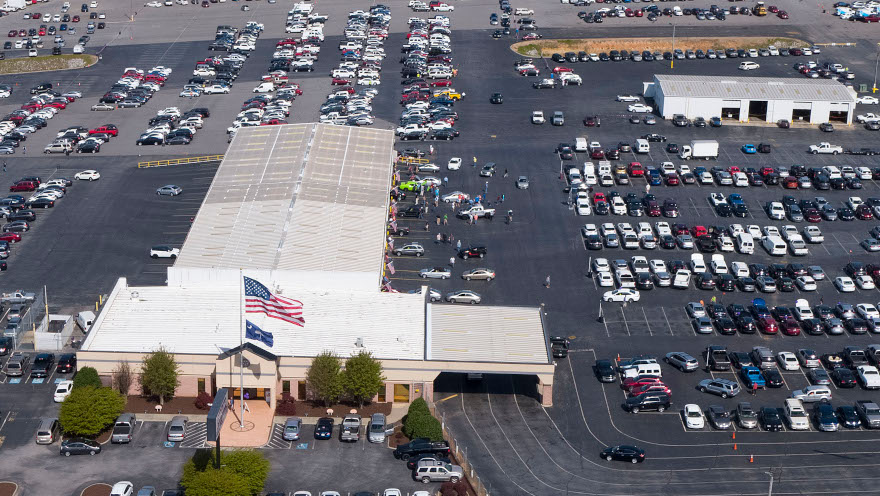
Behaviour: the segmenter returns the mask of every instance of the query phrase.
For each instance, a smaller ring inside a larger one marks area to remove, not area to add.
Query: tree
[[[421,430],[425,422],[423,419],[426,417],[432,417],[426,401],[422,398],[416,398],[409,406],[407,414],[403,420],[403,427],[402,431],[404,435],[411,439],[424,436],[419,436],[416,432],[418,425],[418,430]]]
[[[173,355],[161,347],[154,352],[144,357],[141,371],[140,380],[141,387],[144,394],[158,397],[160,405],[164,404],[164,399],[174,397],[176,389],[179,385],[179,377],[180,369],[175,360]]]
[[[133,383],[133,373],[128,361],[120,361],[114,370],[112,375],[114,388],[123,395],[128,396],[130,388]]]
[[[434,441],[439,441],[443,439],[442,427],[440,421],[430,414],[421,414],[414,416],[408,416],[407,420],[404,427],[404,433],[409,439],[424,438],[428,438]]]
[[[92,437],[97,435],[113,422],[122,412],[126,403],[125,397],[113,389],[106,387],[82,386],[73,389],[68,397],[62,402],[59,412],[59,421],[64,432],[70,435]]]
[[[342,382],[344,391],[363,408],[364,403],[374,397],[384,385],[385,378],[382,374],[382,367],[380,362],[371,356],[371,352],[362,351],[346,360],[345,368],[342,374]]]
[[[74,389],[79,387],[88,386],[99,388],[104,386],[95,368],[91,367],[84,367],[79,369],[73,380],[73,387]]]
[[[337,401],[343,390],[341,372],[341,363],[339,358],[331,352],[326,351],[313,358],[311,365],[306,374],[306,384],[312,396],[325,406],[328,406]]]
[[[240,450],[225,452],[221,455],[222,468],[214,470],[215,462],[215,455],[212,449],[198,451],[184,466],[180,484],[185,488],[187,496],[255,496],[261,493],[270,469],[270,464],[261,453],[251,450]],[[221,478],[228,483],[223,485],[214,484],[212,480]]]

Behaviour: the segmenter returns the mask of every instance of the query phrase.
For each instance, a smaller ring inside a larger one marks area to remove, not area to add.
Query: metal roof
[[[423,295],[373,291],[310,290],[278,286],[277,281],[263,280],[278,294],[301,301],[306,325],[302,327],[256,313],[245,313],[243,317],[274,336],[274,346],[270,348],[259,342],[252,342],[277,356],[312,357],[330,349],[341,357],[347,357],[362,350],[370,351],[375,357],[385,359],[423,360],[425,351],[425,304]],[[141,353],[152,351],[161,346],[177,354],[219,354],[239,346],[241,342],[241,296],[239,291],[224,285],[163,286],[129,287],[125,278],[120,278],[81,348],[85,351],[103,351]]]
[[[654,75],[654,79],[665,97],[716,98],[738,100],[777,100],[847,102],[854,102],[856,97],[853,91],[839,82],[825,79],[750,77],[673,75]]]
[[[381,267],[393,158],[393,131],[387,130],[310,123],[241,128],[228,149],[177,259],[175,267],[304,270],[332,272],[374,272],[378,276]]]
[[[478,305],[430,304],[428,312],[429,323],[426,359],[440,361],[546,364],[551,362],[539,307],[486,306]]]

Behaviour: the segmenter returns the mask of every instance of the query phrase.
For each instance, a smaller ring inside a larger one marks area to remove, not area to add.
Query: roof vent
[[[359,348],[363,348],[364,346],[364,342],[362,337],[358,337],[355,342],[355,346]]]
[[[140,298],[139,297],[139,292],[137,291],[133,291],[130,293],[130,297],[132,300]]]

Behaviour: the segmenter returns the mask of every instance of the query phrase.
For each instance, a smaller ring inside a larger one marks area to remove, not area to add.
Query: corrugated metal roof
[[[371,272],[379,274],[384,246],[388,196],[392,172],[393,131],[309,123],[240,129],[228,150],[176,261],[175,267],[267,269]]]
[[[551,362],[547,349],[540,309],[536,307],[521,307],[438,304],[430,304],[430,331],[427,359],[441,361],[515,363],[545,364]]]
[[[806,101],[827,101],[839,103],[854,102],[856,96],[849,88],[837,81],[822,79],[753,77],[703,76],[681,75],[655,75],[654,79],[666,97],[716,98],[738,100],[783,100]]]
[[[318,291],[278,287],[274,281],[260,280],[276,293],[302,301],[305,328],[255,313],[244,314],[244,318],[274,335],[274,346],[270,348],[255,342],[277,356],[311,357],[331,349],[342,358],[366,349],[379,359],[424,360],[424,324],[425,304],[423,295],[374,291]],[[240,293],[226,286],[200,285],[196,287],[171,286],[127,287],[121,278],[121,289],[110,297],[82,347],[83,351],[148,352],[162,346],[175,353],[190,354],[217,354],[240,344]],[[357,346],[359,338],[364,347]]]

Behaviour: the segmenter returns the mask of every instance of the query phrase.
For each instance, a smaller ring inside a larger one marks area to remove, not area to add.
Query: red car
[[[760,172],[761,177],[765,177],[776,172],[775,171],[772,167],[763,167]]]
[[[52,107],[60,109],[66,109],[67,103],[65,102],[57,101],[53,101],[45,105],[45,107]]]
[[[738,173],[736,172],[741,172],[740,168],[737,166],[729,166],[728,168],[728,172],[731,174]]]
[[[788,19],[789,17],[789,16],[786,11],[780,11],[777,13],[777,17],[778,17],[781,19]]]
[[[686,225],[678,223],[674,224],[673,224],[672,228],[673,234],[677,236],[685,234],[689,234],[689,231]]]
[[[8,37],[16,37],[18,33],[16,30],[10,30],[8,33]]]
[[[594,191],[592,200],[594,205],[598,202],[607,202],[607,200],[605,194],[601,192],[595,192]]]
[[[858,206],[855,212],[857,218],[861,220],[873,220],[873,213],[870,207],[866,203]]]
[[[573,69],[566,67],[562,66],[558,66],[553,68],[553,73],[572,73]]]
[[[783,334],[790,336],[795,336],[800,335],[801,329],[798,324],[793,317],[788,317],[781,322],[779,326]]]
[[[659,217],[661,214],[661,209],[659,205],[656,201],[652,200],[647,203],[646,209],[646,214],[651,217]]]
[[[19,37],[23,37],[27,36],[27,31],[24,29],[20,29],[18,33]]]
[[[20,234],[14,233],[2,233],[0,236],[0,241],[4,241],[9,243],[13,243],[20,242],[22,238]]]
[[[89,130],[89,134],[101,134],[99,133],[107,134],[114,137],[118,136],[118,129],[116,125],[110,124],[105,124],[107,125],[100,126],[94,129]]]
[[[38,34],[40,36],[45,36],[46,34],[46,28],[41,27],[40,29],[39,27]]]
[[[867,23],[875,22],[880,22],[880,15],[870,15],[859,18],[861,21]]]
[[[604,160],[605,158],[604,150],[600,147],[597,147],[592,150],[590,155],[592,159]]]
[[[651,393],[656,394],[664,394],[671,395],[671,390],[667,386],[662,383],[656,383],[654,384],[649,384],[637,387],[630,390],[630,395],[633,397],[641,396],[642,395]]]
[[[690,234],[695,238],[708,234],[708,231],[706,227],[701,225],[697,225],[692,228]]]
[[[539,39],[542,36],[536,33],[530,33],[522,37],[522,40],[526,40],[527,41]]]
[[[818,210],[813,208],[809,208],[803,211],[804,216],[807,221],[812,223],[816,223],[821,222],[821,216]]]
[[[787,176],[789,177],[784,178],[782,182],[784,188],[789,189],[798,189],[798,180],[796,177],[792,176]]]
[[[770,6],[769,5],[768,10],[770,13],[778,13],[779,11],[778,7],[774,6]]]
[[[276,125],[287,124],[287,120],[279,119],[275,118],[277,119],[270,119],[269,121],[261,122],[260,124],[261,126],[270,125]]]
[[[643,17],[644,13],[644,11],[640,9],[636,9],[635,12],[635,17]]]
[[[759,328],[763,333],[768,334],[776,334],[779,329],[777,322],[771,317],[763,317],[758,320],[758,324]]]
[[[679,185],[679,178],[677,174],[678,173],[670,173],[666,175],[665,179],[668,186],[674,186]]]
[[[644,176],[645,170],[643,166],[638,162],[633,162],[629,164],[627,172],[632,177],[640,177]]]
[[[332,78],[331,83],[333,85],[349,85],[353,83],[350,79],[342,78]]]
[[[623,389],[630,390],[634,388],[646,385],[663,384],[661,378],[656,376],[642,376],[644,377],[629,378],[625,378],[621,386]]]
[[[9,192],[35,191],[37,188],[37,184],[31,181],[19,181],[10,186]]]
[[[453,84],[451,80],[438,80],[436,81],[432,81],[430,84],[431,87],[449,87]]]
[[[298,45],[296,40],[291,38],[287,38],[276,43],[276,47],[294,46]]]

